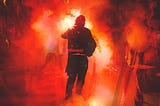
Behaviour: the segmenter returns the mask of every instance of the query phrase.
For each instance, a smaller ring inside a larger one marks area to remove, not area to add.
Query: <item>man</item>
[[[85,17],[82,15],[81,15],[77,17],[75,21],[75,24],[72,29],[68,29],[63,35],[62,33],[62,38],[67,39],[68,41],[68,60],[66,70],[66,74],[67,72],[68,78],[66,88],[66,95],[65,99],[67,99],[71,97],[72,93],[72,89],[77,76],[78,76],[77,82],[76,85],[76,92],[77,94],[81,94],[83,85],[84,85],[86,73],[88,68],[88,61],[87,56],[91,56],[95,49],[96,45],[96,44],[93,38],[90,30],[84,27],[85,23]],[[92,45],[90,41],[94,42],[92,43]],[[89,44],[91,44],[90,48],[89,45]]]

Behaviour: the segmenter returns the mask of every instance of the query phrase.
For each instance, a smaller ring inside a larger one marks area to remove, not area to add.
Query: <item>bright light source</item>
[[[98,106],[98,103],[95,101],[91,101],[90,104],[90,106]]]
[[[4,5],[6,5],[6,0],[3,0]]]
[[[102,102],[99,98],[95,97],[89,100],[89,106],[105,106],[103,102],[103,100]]]
[[[58,22],[58,27],[60,31],[64,32],[65,31],[69,28],[72,28],[74,26],[75,22],[75,21],[78,15],[79,16],[81,14],[81,10],[79,9],[72,9],[69,14],[64,16],[62,20],[61,20],[59,24]],[[86,18],[86,22],[85,27],[86,27],[90,29],[92,28],[92,24],[87,20],[87,16]]]
[[[66,16],[65,16],[63,20],[60,21],[60,24],[59,29],[64,32],[65,31],[69,28],[71,28],[74,24],[75,17],[68,15]]]
[[[81,9],[72,9],[71,11],[71,15],[73,15],[75,17],[79,16],[81,13]]]

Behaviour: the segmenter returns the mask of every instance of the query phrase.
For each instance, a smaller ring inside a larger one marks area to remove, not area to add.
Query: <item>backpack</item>
[[[89,57],[93,55],[94,52],[96,47],[96,43],[92,36],[91,32],[87,28],[81,27],[83,28],[77,28],[79,27],[75,28],[72,30],[72,34],[75,35],[74,41],[78,44],[76,45],[80,45],[80,47],[84,49],[84,53]],[[73,39],[72,40],[73,42]]]
[[[87,44],[84,49],[85,54],[89,57],[93,55],[94,52],[96,47],[96,43],[94,39],[92,38],[90,38],[87,43]]]

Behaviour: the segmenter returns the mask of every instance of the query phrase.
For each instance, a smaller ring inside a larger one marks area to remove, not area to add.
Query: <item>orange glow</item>
[[[33,29],[37,32],[39,33],[35,36],[38,36],[39,39],[47,52],[51,51],[55,51],[57,49],[58,45],[58,41],[61,33],[65,32],[68,28],[71,28],[74,24],[76,17],[81,14],[81,13],[80,9],[73,9],[71,10],[69,15],[65,15],[63,19],[59,19],[61,20],[57,23],[58,18],[55,18],[52,10],[45,10],[42,15],[38,17],[36,21],[32,24],[32,29]],[[87,19],[86,23],[86,27],[91,28],[92,26],[92,25]]]
[[[67,17],[66,15],[62,21],[61,19],[60,25],[60,29],[64,31],[68,29],[69,28],[70,28],[74,25],[74,21],[72,20],[76,20],[74,19],[76,18],[69,15]]]
[[[91,93],[93,94],[88,97],[85,97],[82,93],[82,95],[73,94],[71,98],[71,99],[68,100],[64,102],[64,104],[59,105],[62,106],[111,106],[112,99],[113,95],[113,92],[111,90],[110,91],[108,87],[104,86],[101,84],[100,84],[95,87],[95,91]],[[91,91],[92,87],[91,90],[89,87],[88,91],[90,89]],[[87,91],[86,93],[88,93]]]
[[[88,101],[89,105],[90,106],[109,106],[112,104],[110,104],[112,100],[113,99],[111,99],[113,95],[111,91],[106,87],[102,85],[97,85],[94,93],[94,96],[91,96]]]
[[[131,48],[134,48],[141,49],[145,47],[147,39],[146,34],[147,36],[147,29],[143,26],[141,24],[139,21],[140,20],[135,20],[133,19],[129,24],[127,28],[128,28],[126,32],[127,32],[127,40]]]
[[[110,60],[112,56],[112,51],[108,42],[103,39],[105,38],[99,38],[98,41],[98,47],[97,47],[95,52],[94,55],[95,56],[97,65],[96,64],[97,70],[101,71],[99,70],[101,70],[108,64],[110,63]]]
[[[90,100],[89,106],[102,106],[97,102],[99,101],[93,100],[91,102]]]
[[[98,70],[100,70],[104,68],[105,66],[105,65],[109,64],[112,54],[112,51],[110,47],[109,42],[106,41],[106,36],[108,35],[95,29],[93,29],[93,26],[91,22],[89,22],[91,21],[87,19],[87,15],[86,17],[86,22],[85,27],[89,28],[93,32],[92,34],[96,36],[94,37],[97,37],[97,42],[98,46],[94,54],[97,63],[101,63],[102,64],[97,64],[97,66],[96,66]],[[60,32],[64,32],[69,28],[71,28],[74,24],[76,17],[81,14],[81,9],[73,9],[69,12],[71,13],[68,15],[62,16],[65,18],[62,18],[62,19],[58,25],[58,30],[59,28]],[[97,36],[99,35],[100,35],[102,36]]]
[[[111,106],[113,100],[116,95],[116,90],[119,89],[117,96],[119,102],[129,102],[124,106],[134,106],[130,103],[135,101],[134,100],[138,83],[136,77],[136,69],[131,70],[138,67],[131,67],[121,63],[125,63],[124,57],[126,57],[128,63],[131,63],[132,57],[138,56],[138,52],[139,53],[147,47],[146,42],[153,41],[149,37],[153,38],[153,33],[157,34],[155,27],[159,25],[153,16],[157,14],[157,7],[153,6],[151,7],[153,0],[146,0],[145,4],[139,0],[122,0],[121,3],[113,0],[1,0],[1,5],[0,28],[0,44],[0,48],[3,47],[0,59],[2,74],[0,77],[0,85],[2,85],[1,90],[0,103],[7,102],[1,106],[7,106],[11,104],[16,105],[22,104],[28,106],[39,106],[43,105],[62,106]],[[62,39],[61,35],[69,28],[74,26],[76,17],[81,14],[83,14],[86,18],[86,22],[85,27],[90,29],[95,40],[96,39],[97,47],[92,57],[88,57],[88,68],[85,79],[82,95],[77,95],[76,92],[76,82],[75,80],[72,96],[69,100],[64,101],[67,81],[68,77],[66,72],[65,72],[68,60],[68,56],[67,39]],[[134,49],[136,53],[132,56],[129,49]],[[128,50],[125,56],[125,47],[128,42]],[[138,57],[135,60],[135,64],[138,65]],[[153,27],[149,24],[153,24]],[[160,77],[160,74],[156,75]],[[123,96],[123,91],[125,95]]]
[[[74,24],[76,17],[81,14],[81,13],[80,9],[72,9],[69,15],[64,15],[63,17],[65,18],[60,19],[59,23],[58,23],[54,20],[58,20],[59,19],[54,19],[53,15],[54,17],[53,11],[49,10],[46,10],[44,11],[42,16],[38,17],[38,19],[32,24],[32,28],[38,33],[37,35],[41,43],[44,47],[45,51],[47,51],[48,52],[57,50],[58,45],[60,45],[58,41],[59,41],[60,37],[60,34],[64,32],[69,28],[71,28]],[[110,59],[112,55],[112,51],[109,46],[110,46],[108,42],[106,40],[106,34],[96,30],[97,29],[92,29],[92,25],[90,21],[88,20],[86,15],[86,27],[92,30],[93,33],[92,34],[97,36],[94,36],[98,38],[97,41],[98,46],[94,54],[94,55],[96,58],[96,62],[102,64],[97,64],[97,69],[100,70],[104,68],[110,61]],[[101,35],[101,38],[100,36],[98,37],[97,35]],[[57,26],[56,28],[54,27]],[[102,38],[103,37],[105,38]]]
[[[80,15],[81,13],[81,9],[72,9],[68,15],[64,15],[61,21],[60,22],[59,24],[58,22],[58,26],[59,30],[63,32],[67,30],[67,29],[72,27],[73,26],[74,26],[75,21],[76,17]],[[92,24],[86,19],[86,22],[85,27],[92,29],[90,28],[92,28]]]
[[[4,5],[6,5],[6,0],[3,0]]]
[[[77,16],[81,14],[80,9],[72,9],[68,15],[63,16],[63,17],[60,21],[60,23],[58,23],[58,27],[60,31],[64,32],[65,31],[69,28],[71,28],[74,24],[74,20],[75,20]]]
[[[44,11],[42,16],[41,16],[32,24],[32,28],[37,32],[39,33],[37,35],[38,37],[41,41],[42,45],[44,46],[46,51],[48,52],[50,51],[54,51],[56,48],[58,44],[57,37],[56,38],[57,32],[54,27],[55,23],[54,21],[55,21],[53,17],[52,18],[53,12],[54,11],[49,10],[45,10],[47,11]]]

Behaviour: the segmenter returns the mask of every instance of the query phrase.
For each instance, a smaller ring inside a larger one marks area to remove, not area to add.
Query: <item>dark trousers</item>
[[[76,89],[76,93],[81,94],[82,90],[85,80],[86,73],[88,68],[88,63],[87,56],[79,56],[69,55],[68,57],[68,61],[66,70],[68,77],[66,88],[66,96],[71,96],[73,87],[74,85],[74,83],[77,77]]]

